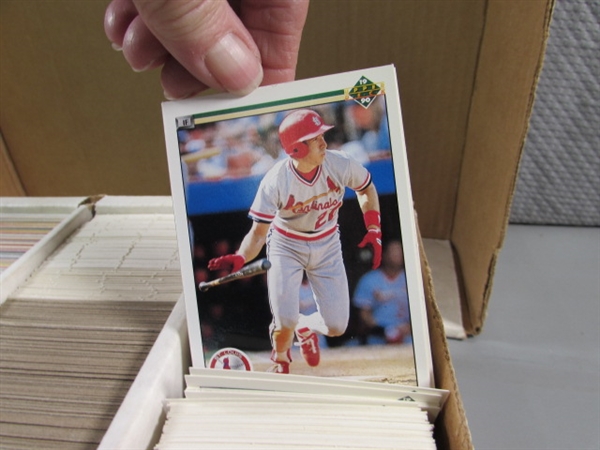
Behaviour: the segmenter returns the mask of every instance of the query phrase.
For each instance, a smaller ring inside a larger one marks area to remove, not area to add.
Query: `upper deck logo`
[[[243,352],[234,348],[224,348],[217,351],[212,357],[209,362],[209,368],[213,369],[230,370],[252,371],[252,365],[247,355]]]
[[[365,108],[368,108],[378,95],[384,94],[384,88],[383,83],[374,83],[363,75],[354,86],[347,91],[347,96]]]

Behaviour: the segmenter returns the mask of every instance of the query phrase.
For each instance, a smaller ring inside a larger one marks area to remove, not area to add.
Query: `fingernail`
[[[114,50],[117,51],[122,51],[122,47],[115,43],[112,43],[111,45]]]
[[[163,91],[163,94],[166,100],[170,101],[177,100],[183,100],[191,97],[195,95],[195,93],[185,93],[177,95],[174,95],[166,91]]]
[[[182,100],[193,97],[199,94],[205,90],[206,89],[198,89],[200,90],[195,90],[190,92],[182,93],[178,95],[173,95],[172,93],[168,92],[165,90],[163,90],[163,94],[166,100],[170,101],[177,100]]]
[[[233,34],[227,34],[220,39],[209,51],[206,56],[205,61],[207,68],[221,85],[229,92],[239,95],[246,95],[260,85],[263,75],[262,67],[259,59],[238,37]]]
[[[144,67],[140,68],[136,68],[132,67],[132,70],[135,72],[139,73],[144,72],[154,67],[155,65],[155,61],[152,61]]]

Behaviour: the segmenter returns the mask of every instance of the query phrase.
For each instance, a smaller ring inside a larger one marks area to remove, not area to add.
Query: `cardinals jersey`
[[[299,239],[314,240],[335,232],[337,228],[339,208],[342,206],[345,186],[358,192],[366,188],[371,184],[371,176],[366,168],[340,151],[327,150],[325,158],[310,181],[304,179],[294,166],[291,158],[279,162],[267,173],[261,182],[249,214],[253,220],[271,223],[274,229],[287,236]]]

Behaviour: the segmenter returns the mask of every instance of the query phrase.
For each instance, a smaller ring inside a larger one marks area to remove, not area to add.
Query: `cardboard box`
[[[453,249],[460,291],[463,321],[467,335],[482,332],[493,282],[494,269],[504,238],[510,206],[544,52],[554,1],[550,0],[507,1],[499,0],[452,1],[388,0],[376,1],[312,2],[299,57],[297,78],[305,78],[348,70],[394,63],[398,72],[413,192],[422,237],[448,241]],[[0,126],[3,138],[0,195],[22,192],[31,196],[71,196],[105,193],[117,195],[169,195],[168,179],[159,103],[163,99],[157,72],[136,75],[112,49],[103,34],[102,19],[107,2],[56,2],[5,1],[0,18],[0,78]],[[471,447],[469,432],[445,339],[443,325],[434,299],[433,282],[428,278],[430,324],[437,386],[454,392],[437,428],[440,448],[462,449]]]

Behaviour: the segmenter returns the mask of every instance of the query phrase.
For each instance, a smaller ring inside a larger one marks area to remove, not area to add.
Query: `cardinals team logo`
[[[234,348],[224,348],[217,351],[210,360],[209,364],[209,368],[213,369],[230,370],[252,371],[252,365],[247,355],[243,352]]]

